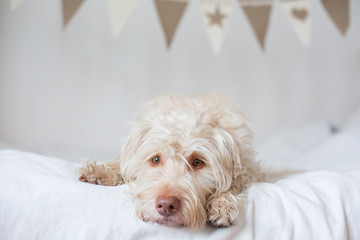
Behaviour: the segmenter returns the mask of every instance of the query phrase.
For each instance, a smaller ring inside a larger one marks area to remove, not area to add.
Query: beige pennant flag
[[[349,0],[322,0],[322,3],[328,14],[338,29],[341,33],[341,34],[345,36],[348,29],[350,20],[349,17]]]
[[[112,33],[114,38],[117,38],[122,29],[126,23],[128,19],[138,3],[138,0],[107,0],[108,10],[111,25]]]
[[[11,0],[10,3],[10,9],[13,11],[17,9],[23,2],[25,0]]]
[[[281,0],[280,3],[296,34],[304,47],[308,47],[310,45],[311,35],[311,18],[312,0]]]
[[[244,12],[245,13],[254,32],[260,45],[261,45],[262,49],[265,49],[265,41],[270,15],[273,3],[273,0],[238,0],[241,5]]]
[[[211,43],[213,49],[216,54],[220,54],[225,35],[229,22],[230,17],[233,12],[234,4],[234,0],[198,0],[199,5],[204,24]]]
[[[188,2],[187,0],[155,0],[155,2],[159,17],[165,34],[168,49],[169,48],[170,48],[172,41],[179,23],[187,6]]]
[[[78,10],[84,1],[85,0],[62,0],[63,19],[63,24],[65,28],[69,23],[72,18]]]

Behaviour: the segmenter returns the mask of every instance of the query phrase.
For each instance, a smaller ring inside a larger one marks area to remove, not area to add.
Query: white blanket
[[[129,198],[126,185],[114,187],[99,186],[80,182],[76,178],[75,170],[80,164],[57,159],[14,150],[0,150],[0,239],[182,239],[310,239],[360,239],[360,131],[356,127],[334,135],[325,135],[319,138],[315,148],[309,149],[295,159],[296,164],[290,160],[291,154],[277,154],[292,164],[286,165],[286,161],[282,162],[283,167],[303,166],[307,169],[312,167],[331,170],[315,170],[284,176],[272,183],[255,183],[248,190],[246,207],[237,224],[227,228],[215,228],[209,225],[202,231],[192,232],[183,228],[172,228],[152,223],[144,223],[135,216],[133,203]],[[273,151],[269,156],[267,165],[271,166],[272,157],[276,155]],[[300,151],[293,151],[294,155],[298,155]]]

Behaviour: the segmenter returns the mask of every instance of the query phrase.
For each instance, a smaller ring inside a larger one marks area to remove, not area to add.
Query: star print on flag
[[[207,16],[209,17],[210,23],[208,24],[213,25],[218,25],[219,27],[223,27],[223,19],[227,16],[223,14],[220,11],[220,9],[218,5],[215,10],[216,11],[212,13],[208,13]]]
[[[230,17],[233,11],[234,5],[234,0],[199,0],[198,2],[203,21],[213,50],[216,54],[220,54],[221,50],[225,36],[226,31],[228,26]]]

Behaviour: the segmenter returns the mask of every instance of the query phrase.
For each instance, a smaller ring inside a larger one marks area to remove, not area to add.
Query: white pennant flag
[[[230,17],[233,11],[234,5],[234,0],[198,0],[200,9],[204,24],[212,46],[215,53],[218,54],[220,53],[224,39],[227,27],[228,27]]]
[[[307,47],[310,45],[311,27],[311,18],[312,0],[283,0],[280,2],[284,11],[295,31],[303,46]]]
[[[138,2],[138,0],[108,0],[108,11],[111,24],[112,33],[114,38],[117,38],[122,29],[133,11],[135,8]]]
[[[13,11],[17,8],[22,4],[24,0],[11,0],[10,5],[11,10]]]

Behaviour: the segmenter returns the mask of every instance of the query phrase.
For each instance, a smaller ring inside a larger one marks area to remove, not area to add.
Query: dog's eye
[[[151,161],[152,161],[152,163],[157,165],[158,164],[159,164],[161,160],[160,156],[157,156],[153,157]]]
[[[204,163],[202,160],[198,159],[194,159],[193,163],[191,164],[195,167],[199,167],[203,165]]]

